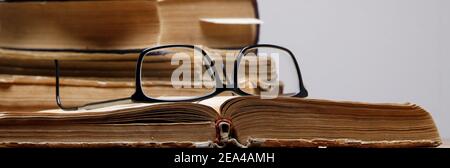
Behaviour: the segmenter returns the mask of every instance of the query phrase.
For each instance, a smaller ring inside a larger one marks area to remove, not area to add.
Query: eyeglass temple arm
[[[59,83],[60,71],[59,64],[58,60],[54,60],[55,66],[55,72],[56,82],[55,86],[56,90],[56,102],[59,107],[63,110],[68,111],[73,111],[78,110],[78,107],[64,107],[62,104],[62,102],[60,96],[60,81]]]

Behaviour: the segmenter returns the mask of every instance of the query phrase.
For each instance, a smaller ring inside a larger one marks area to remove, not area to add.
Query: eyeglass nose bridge
[[[251,95],[249,94],[244,92],[238,88],[238,87],[237,66],[239,61],[237,59],[234,61],[233,72],[229,74],[227,72],[227,67],[223,62],[220,68],[218,69],[222,69],[223,79],[222,79],[216,74],[214,74],[215,76],[217,86],[216,87],[216,93],[230,92],[238,95]],[[217,65],[218,64],[214,64],[212,67],[216,70],[213,72],[217,72],[218,68],[216,67]]]

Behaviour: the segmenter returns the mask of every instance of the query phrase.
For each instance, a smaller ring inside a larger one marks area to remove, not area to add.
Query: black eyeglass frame
[[[105,101],[87,104],[81,107],[105,103],[130,99],[134,102],[149,103],[178,102],[191,102],[198,101],[214,97],[226,91],[230,91],[242,96],[248,96],[252,95],[243,91],[238,86],[238,69],[242,59],[249,50],[262,47],[269,48],[273,48],[285,51],[289,54],[295,65],[299,81],[299,92],[294,95],[289,96],[292,97],[298,97],[303,98],[308,96],[308,92],[304,86],[300,69],[297,60],[292,52],[288,49],[280,46],[269,44],[258,44],[245,47],[241,49],[234,63],[233,82],[228,85],[221,80],[215,67],[215,63],[208,55],[206,51],[194,45],[167,45],[144,49],[140,54],[136,65],[135,82],[136,82],[134,94],[129,98],[125,98],[107,101]],[[167,48],[187,48],[199,51],[203,56],[204,61],[206,61],[207,71],[212,75],[215,80],[215,86],[214,91],[206,95],[189,99],[167,100],[152,98],[145,94],[142,85],[142,65],[145,57],[151,56],[153,55],[147,55],[153,51],[160,50]],[[67,107],[63,106],[60,96],[59,69],[59,64],[57,60],[55,60],[56,92],[56,102],[59,107],[64,110],[78,110],[80,107]]]

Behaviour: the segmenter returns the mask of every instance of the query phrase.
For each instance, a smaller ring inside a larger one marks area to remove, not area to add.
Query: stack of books
[[[101,100],[128,97],[133,94],[134,90],[136,62],[140,52],[144,48],[168,44],[186,44],[207,46],[211,51],[225,57],[227,52],[236,52],[235,48],[239,48],[257,43],[259,22],[256,2],[251,0],[197,0],[193,1],[179,0],[167,0],[163,1],[149,0],[124,1],[94,0],[92,1],[9,1],[0,3],[0,83],[2,87],[1,91],[0,110],[33,110],[57,108],[55,101],[55,68],[54,59],[59,60],[61,71],[61,92],[76,93],[77,97],[62,96],[66,105],[74,105]],[[152,73],[152,82],[158,82],[158,87],[151,87],[158,92],[173,92],[169,77],[176,66],[172,66],[170,57],[160,56],[154,56],[145,59],[146,71]]]
[[[142,48],[168,44],[189,44],[206,46],[223,58],[225,51],[237,52],[236,48],[258,43],[260,21],[256,1],[248,0],[146,0],[38,1],[23,1],[7,0],[0,3],[0,147],[222,147],[227,146],[250,147],[435,147],[442,143],[439,134],[430,113],[415,104],[380,104],[280,97],[275,99],[263,99],[253,96],[221,96],[197,102],[157,103],[140,103],[118,104],[100,108],[66,111],[58,109],[55,100],[55,58],[61,62],[61,89],[77,97],[64,99],[66,104],[79,104],[96,100],[129,97],[134,91],[136,61]],[[155,56],[147,60],[146,64],[155,78],[149,80],[155,91],[165,93],[174,91],[167,76],[174,69],[169,58],[162,56]]]

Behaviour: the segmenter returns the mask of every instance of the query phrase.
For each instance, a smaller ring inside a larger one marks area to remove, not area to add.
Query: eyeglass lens
[[[296,70],[296,66],[295,61],[290,53],[285,50],[272,47],[254,47],[256,48],[251,48],[245,51],[238,67],[238,88],[249,94],[255,95],[266,96],[269,98],[280,96],[292,96],[297,94],[300,92],[298,72]]]

